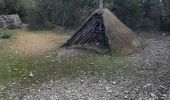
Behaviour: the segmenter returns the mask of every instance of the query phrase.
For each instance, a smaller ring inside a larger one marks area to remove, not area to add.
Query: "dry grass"
[[[106,34],[107,35],[110,48],[110,50],[112,54],[121,55],[126,55],[134,53],[140,51],[144,49],[146,45],[144,41],[144,40],[139,37],[130,29],[115,16],[112,12],[107,9],[104,9],[103,11],[103,15]]]
[[[32,32],[20,30],[17,30],[16,32],[16,36],[14,37],[12,42],[11,43],[10,47],[11,51],[18,54],[30,56],[35,55],[40,55],[47,52],[57,49],[61,44],[62,43],[66,40],[68,36],[64,36],[58,35],[52,32],[47,31],[43,32],[39,31],[40,32]]]

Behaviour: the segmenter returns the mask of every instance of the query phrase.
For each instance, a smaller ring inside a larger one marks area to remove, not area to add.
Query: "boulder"
[[[12,29],[21,28],[22,26],[22,22],[18,14],[14,14],[12,15],[0,15],[0,28],[5,28]]]

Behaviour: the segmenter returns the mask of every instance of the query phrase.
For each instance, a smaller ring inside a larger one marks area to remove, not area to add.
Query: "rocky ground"
[[[21,91],[14,90],[9,92],[11,96],[10,99],[15,100],[21,99],[22,100],[170,100],[170,36],[156,36],[151,38],[147,38],[146,40],[148,44],[147,48],[141,52],[136,54],[130,55],[124,58],[123,64],[114,66],[119,66],[123,67],[116,71],[116,73],[112,75],[109,71],[101,73],[97,73],[93,75],[83,75],[76,78],[75,79],[63,78],[59,80],[52,80],[37,86],[36,85],[32,87],[25,89]],[[83,53],[83,51],[66,50],[66,52],[62,50],[57,54],[58,58],[71,58],[77,55],[87,55]],[[24,90],[28,92],[23,93]],[[96,56],[95,54],[91,56]],[[3,87],[0,88],[3,90]]]

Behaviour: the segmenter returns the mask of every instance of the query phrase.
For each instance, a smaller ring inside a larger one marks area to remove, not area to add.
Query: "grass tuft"
[[[13,32],[9,30],[0,28],[0,38],[4,39],[8,39],[9,38],[12,36]]]

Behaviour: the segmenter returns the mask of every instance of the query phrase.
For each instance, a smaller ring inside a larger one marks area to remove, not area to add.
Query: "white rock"
[[[137,100],[143,100],[143,98],[141,97]]]
[[[0,86],[0,91],[3,91],[6,87],[1,85]]]
[[[29,77],[33,77],[33,73],[31,72],[30,71]]]
[[[41,92],[40,88],[39,90],[38,88],[38,92]]]
[[[113,83],[115,86],[116,82],[115,81],[111,83]]]
[[[124,96],[125,99],[129,98],[127,97],[129,96]]]
[[[110,88],[107,86],[106,85],[106,89],[108,92]]]
[[[69,94],[72,92],[69,90],[67,90],[66,93]]]
[[[80,80],[81,83],[85,82],[83,81],[85,80]]]
[[[147,86],[151,86],[151,84],[147,84]]]
[[[156,97],[157,96],[153,93],[150,93],[151,98],[152,97]]]
[[[93,65],[96,63],[92,62],[89,64]]]
[[[128,93],[130,91],[124,91],[124,93]]]
[[[163,93],[163,97],[166,97],[168,95],[164,94]]]
[[[148,84],[144,85],[144,88],[150,87],[151,85],[152,84]]]
[[[109,93],[110,93],[114,92],[111,90],[106,91]]]
[[[146,86],[148,85],[144,85],[144,88],[148,87]]]

